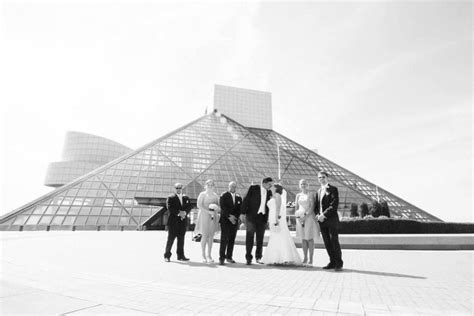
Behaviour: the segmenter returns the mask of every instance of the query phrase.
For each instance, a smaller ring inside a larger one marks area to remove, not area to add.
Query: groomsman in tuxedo
[[[228,184],[228,191],[224,192],[221,194],[219,203],[221,208],[220,220],[221,230],[221,236],[219,258],[219,264],[223,265],[225,260],[229,263],[236,263],[233,259],[233,251],[236,235],[238,228],[238,221],[241,211],[242,199],[240,195],[236,193],[237,184],[233,181]]]
[[[273,184],[273,179],[268,177],[263,179],[261,185],[251,185],[248,190],[247,194],[243,200],[241,214],[242,212],[241,219],[246,225],[246,257],[247,265],[250,265],[253,257],[252,254],[252,250],[254,243],[254,237],[256,234],[256,250],[255,255],[257,263],[263,264],[262,260],[263,240],[269,212],[267,203],[270,198],[272,193],[269,190]]]
[[[318,174],[318,180],[322,186],[317,192],[317,196],[315,206],[315,211],[320,227],[323,240],[331,262],[322,269],[334,269],[339,272],[342,269],[343,265],[341,249],[338,238],[339,217],[337,212],[339,200],[338,193],[338,189],[328,183],[328,173],[321,171]]]
[[[168,225],[168,237],[164,256],[165,262],[170,262],[171,253],[171,249],[175,239],[177,238],[177,259],[180,261],[186,261],[190,260],[184,256],[184,240],[187,222],[186,216],[191,210],[192,206],[188,197],[182,193],[183,187],[182,183],[176,183],[174,187],[175,193],[168,196],[166,202],[166,206],[169,213],[167,225]]]

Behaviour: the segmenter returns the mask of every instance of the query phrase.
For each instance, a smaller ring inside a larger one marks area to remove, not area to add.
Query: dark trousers
[[[221,237],[220,244],[219,259],[221,260],[228,259],[232,259],[235,240],[237,232],[237,224],[233,225],[230,221],[221,222]]]
[[[321,226],[321,232],[326,249],[330,259],[330,263],[337,266],[338,265],[342,266],[343,263],[342,258],[342,254],[341,249],[338,238],[338,232],[337,227],[333,226]]]
[[[255,256],[257,260],[262,258],[263,242],[266,224],[265,217],[262,215],[258,214],[256,219],[252,220],[247,220],[246,227],[247,225],[246,236],[246,260],[251,261],[253,257],[252,255],[252,251],[254,243],[254,237],[256,234],[256,249]]]
[[[177,255],[178,259],[181,258],[185,257],[184,252],[184,241],[186,230],[186,225],[182,225],[185,223],[179,223],[179,225],[173,226],[169,226],[168,229],[168,236],[164,257],[166,258],[170,258],[171,256],[171,249],[173,245],[175,239],[177,238]]]

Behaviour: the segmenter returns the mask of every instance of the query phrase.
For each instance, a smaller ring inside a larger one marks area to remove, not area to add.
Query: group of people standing
[[[219,264],[234,263],[233,252],[236,235],[239,228],[239,221],[245,225],[246,233],[246,265],[252,264],[253,257],[254,239],[256,242],[255,261],[260,264],[313,265],[314,241],[322,236],[330,261],[323,269],[330,269],[341,270],[343,266],[342,255],[338,237],[339,217],[337,211],[339,201],[337,188],[328,183],[328,174],[322,170],[317,177],[322,187],[316,192],[309,192],[308,183],[304,178],[299,181],[300,191],[295,198],[295,214],[297,218],[296,228],[297,238],[301,240],[304,258],[302,260],[297,251],[287,225],[286,214],[287,191],[279,184],[274,182],[272,178],[265,177],[259,185],[251,185],[243,199],[236,191],[236,182],[229,182],[228,190],[218,196],[215,190],[214,180],[207,180],[205,184],[205,190],[199,194],[197,201],[199,212],[194,233],[201,235],[202,262],[207,263],[215,262],[211,256],[214,236],[220,225],[221,235],[219,254]],[[178,182],[175,186],[175,193],[167,197],[166,206],[169,211],[168,224],[168,238],[164,255],[165,261],[170,262],[171,248],[175,239],[178,239],[177,252],[178,260],[185,261],[190,260],[184,256],[184,237],[186,229],[186,217],[192,207],[189,198],[182,193],[183,185]],[[270,229],[270,234],[267,247],[263,254],[263,241],[267,223]]]

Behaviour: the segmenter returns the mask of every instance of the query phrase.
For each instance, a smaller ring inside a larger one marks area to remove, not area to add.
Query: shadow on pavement
[[[395,277],[411,278],[418,279],[427,279],[426,277],[410,275],[405,274],[393,273],[386,272],[370,271],[365,270],[349,269],[343,269],[343,270],[336,273],[340,273],[348,272],[353,273],[358,273],[370,275],[384,276]],[[334,272],[336,271],[332,270],[330,270]]]
[[[271,265],[252,263],[251,265],[247,265],[244,263],[239,263],[239,262],[232,264],[227,263],[221,266],[217,262],[211,263],[204,263],[191,261],[185,262],[180,262],[176,261],[175,263],[182,265],[188,265],[194,267],[201,267],[218,268],[216,267],[239,269],[252,269],[256,270],[261,269],[293,270],[295,269],[309,271],[318,271],[330,273],[356,273],[381,276],[394,277],[410,278],[417,279],[427,279],[426,277],[411,275],[397,273],[383,272],[362,270],[352,269],[344,269],[341,271],[328,270],[324,270],[320,267],[315,266],[311,267],[298,266],[292,265]]]

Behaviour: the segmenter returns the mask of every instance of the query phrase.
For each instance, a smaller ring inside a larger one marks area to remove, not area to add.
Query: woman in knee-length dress
[[[198,217],[195,229],[195,234],[201,234],[202,259],[204,263],[210,263],[214,262],[211,255],[214,235],[218,229],[218,218],[220,210],[219,205],[219,198],[215,191],[215,185],[213,180],[207,180],[205,184],[205,190],[199,194],[197,201],[197,205],[199,209]],[[207,247],[207,254],[206,251],[206,245]]]
[[[313,265],[314,244],[314,240],[320,240],[320,230],[314,211],[316,197],[313,193],[308,191],[309,184],[305,179],[301,179],[299,183],[301,192],[296,195],[295,202],[295,214],[297,218],[296,225],[296,235],[298,239],[302,240],[303,256],[304,254],[303,263],[305,265]],[[308,256],[308,250],[309,252],[309,259]]]

